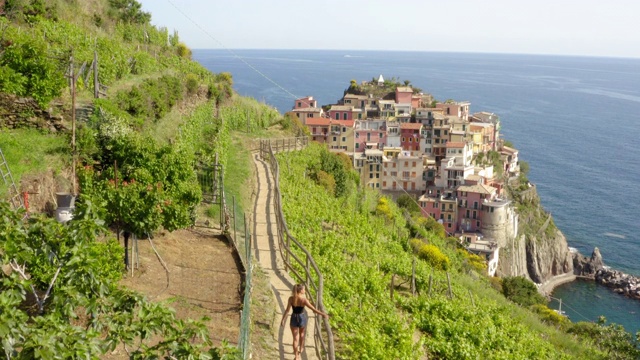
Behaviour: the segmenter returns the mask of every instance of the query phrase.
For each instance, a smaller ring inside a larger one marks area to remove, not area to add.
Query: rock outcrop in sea
[[[604,265],[599,249],[595,247],[590,259],[576,252],[573,256],[574,274],[581,277],[594,280],[598,283],[613,289],[614,292],[633,298],[640,299],[640,278],[636,277],[608,267]]]

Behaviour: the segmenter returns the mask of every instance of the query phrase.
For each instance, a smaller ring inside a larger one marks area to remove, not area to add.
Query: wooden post
[[[72,100],[72,159],[72,192],[75,197],[76,193],[76,130],[76,77],[74,73],[74,59],[72,55],[70,58],[70,78],[71,82],[70,84]]]
[[[414,295],[414,297],[416,293],[415,276],[415,266],[416,268],[415,256],[413,257],[412,266],[412,272],[411,287],[412,295]]]
[[[451,301],[452,298],[452,292],[451,285],[450,276],[449,272],[445,273],[447,274],[448,290],[448,296]]]
[[[469,294],[471,301],[473,307],[475,307],[475,304],[474,299],[472,293],[470,289],[468,289]]]
[[[429,284],[428,295],[430,298],[432,287],[432,280],[433,274],[430,274],[429,279]]]
[[[238,238],[237,239],[236,225],[236,205],[235,196],[234,194],[232,198],[233,204],[233,217],[234,225],[233,223],[234,229],[234,240],[237,244]]]
[[[396,274],[394,273],[392,276],[390,286],[390,298],[393,302],[394,298],[394,290],[395,284],[394,286],[395,278]]]
[[[98,68],[98,60],[97,51],[94,51],[93,67],[94,79],[94,98],[98,99],[100,94],[99,89]]]

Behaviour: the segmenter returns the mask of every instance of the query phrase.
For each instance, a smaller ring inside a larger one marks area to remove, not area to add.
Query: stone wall
[[[40,108],[36,101],[31,98],[22,98],[9,94],[0,93],[0,128],[7,128],[11,129],[18,128],[35,128],[52,132],[67,131],[71,128],[70,123],[65,122],[63,114],[66,112],[61,105],[54,105],[48,109],[44,110]]]

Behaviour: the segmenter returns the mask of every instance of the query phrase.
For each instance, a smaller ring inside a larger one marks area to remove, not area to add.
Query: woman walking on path
[[[305,297],[305,286],[302,284],[297,284],[293,286],[292,296],[289,297],[286,310],[281,321],[281,326],[284,326],[286,317],[290,309],[293,308],[290,322],[290,326],[293,337],[293,346],[295,358],[297,360],[304,347],[305,332],[308,318],[304,308],[308,307],[315,313],[328,318],[329,315],[316,309]]]

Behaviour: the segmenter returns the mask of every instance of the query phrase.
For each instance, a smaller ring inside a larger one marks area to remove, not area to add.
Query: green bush
[[[186,85],[187,92],[191,95],[195,94],[197,91],[199,86],[199,82],[197,77],[195,74],[189,73],[191,74],[187,74],[185,83]]]
[[[522,306],[528,307],[535,304],[545,304],[546,300],[538,291],[534,283],[523,277],[519,276],[517,277],[505,277],[502,281],[502,294],[508,299]]]
[[[434,245],[428,244],[421,247],[418,252],[418,256],[424,260],[436,269],[445,270],[449,269],[450,262],[449,258],[441,252],[439,248]]]

